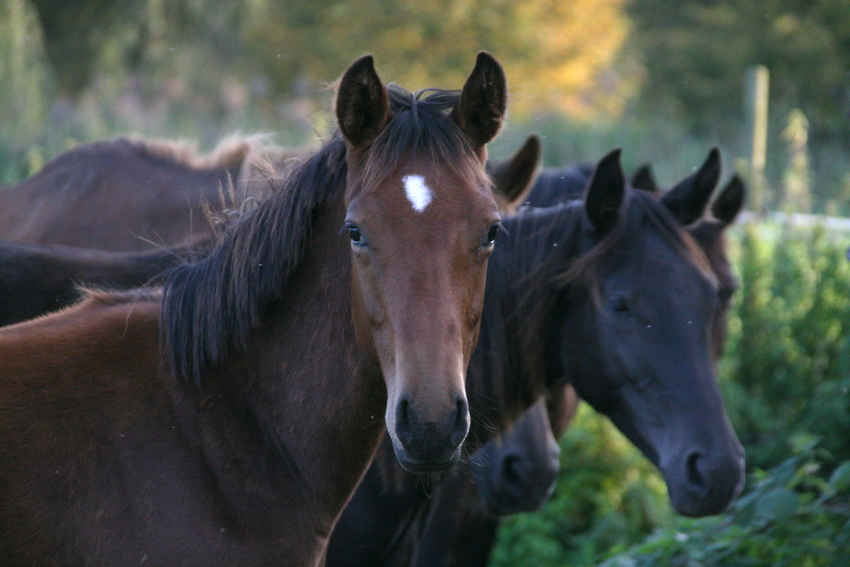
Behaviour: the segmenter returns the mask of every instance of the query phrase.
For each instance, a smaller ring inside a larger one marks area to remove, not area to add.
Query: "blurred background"
[[[595,161],[614,146],[622,146],[627,169],[650,161],[663,188],[686,175],[701,163],[712,144],[722,148],[726,175],[736,170],[748,180],[753,210],[815,214],[792,224],[787,217],[751,217],[731,230],[729,252],[741,281],[730,319],[730,336],[719,372],[729,411],[748,454],[749,491],[725,517],[689,522],[672,514],[659,475],[610,425],[585,408],[564,439],[562,480],[551,503],[542,512],[514,517],[504,524],[491,565],[760,565],[845,566],[850,560],[850,275],[848,223],[834,218],[850,215],[850,0],[458,0],[347,2],[328,0],[85,0],[0,0],[0,184],[16,182],[37,171],[48,159],[78,143],[123,134],[189,139],[209,150],[230,133],[270,132],[278,144],[293,147],[312,145],[332,128],[332,82],[358,55],[373,53],[381,77],[412,89],[429,87],[460,88],[480,49],[490,50],[505,66],[511,89],[511,112],[507,128],[490,150],[494,158],[509,155],[531,131],[543,136],[546,166]]]

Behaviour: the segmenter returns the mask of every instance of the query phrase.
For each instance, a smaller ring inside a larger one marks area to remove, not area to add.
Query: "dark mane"
[[[308,241],[315,210],[341,196],[347,182],[346,143],[338,132],[314,155],[284,175],[268,200],[236,222],[219,246],[201,263],[177,267],[169,276],[164,287],[161,326],[164,347],[173,373],[198,382],[204,369],[245,348],[251,331],[258,326],[265,306],[282,293],[289,275],[301,260]],[[476,186],[490,187],[481,162],[449,113],[459,99],[459,94],[452,91],[431,90],[412,93],[391,84],[389,90],[391,120],[372,145],[365,164],[365,186],[370,187],[391,175],[401,160],[423,154],[462,176],[476,175]]]
[[[656,228],[669,244],[694,263],[696,267],[713,279],[713,272],[703,253],[683,227],[659,200],[655,194],[647,191],[631,189],[627,191],[626,211],[633,206],[639,208],[640,214],[626,213],[609,233],[589,251],[572,261],[566,269],[553,275],[561,287],[578,286],[589,287],[592,291],[598,282],[598,268],[603,259],[625,234],[634,233],[641,223],[648,222]]]
[[[290,273],[301,261],[309,236],[314,210],[326,204],[344,188],[347,169],[345,158],[346,149],[344,140],[337,133],[323,148],[286,176],[272,196],[251,213],[241,218],[206,259],[197,264],[180,266],[171,273],[165,282],[161,321],[161,335],[173,373],[199,382],[203,368],[222,360],[231,350],[245,348],[250,331],[259,324],[261,312],[268,302],[279,296]]]
[[[493,415],[475,415],[470,433],[473,444],[479,442],[475,437],[481,428],[504,427],[495,421],[505,416],[517,416],[543,392],[525,386],[542,386],[542,345],[558,286],[553,274],[563,265],[564,260],[577,254],[584,218],[582,201],[573,201],[545,208],[528,209],[503,219],[503,224],[510,237],[499,241],[490,262],[479,342],[471,361],[467,379],[467,390],[470,398],[482,398],[482,403],[470,403],[470,407],[491,408]],[[497,378],[517,372],[523,372],[522,380]],[[505,385],[521,387],[520,391],[508,391]],[[525,339],[535,344],[525,345]]]

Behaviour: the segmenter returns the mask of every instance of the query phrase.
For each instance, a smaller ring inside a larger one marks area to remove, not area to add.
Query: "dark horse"
[[[456,463],[469,422],[463,374],[478,334],[488,257],[499,229],[499,216],[484,169],[486,146],[503,123],[507,87],[500,64],[482,52],[462,91],[417,95],[380,83],[370,55],[355,62],[340,80],[335,113],[341,132],[286,177],[276,194],[242,219],[203,261],[172,270],[161,292],[94,293],[73,308],[0,330],[0,551],[8,565],[315,565],[320,563],[333,525],[369,463],[384,430],[383,411],[398,458],[407,468],[425,472],[443,470]]]
[[[81,300],[84,293],[79,286],[116,289],[129,289],[163,283],[163,273],[174,266],[203,256],[210,241],[205,239],[200,242],[186,246],[141,252],[112,252],[59,245],[42,245],[12,242],[0,242],[0,326],[16,323],[55,311]]]
[[[557,392],[567,379],[579,395],[608,417],[659,467],[664,476],[674,508],[682,514],[697,516],[721,512],[740,491],[743,479],[743,451],[729,423],[714,377],[709,337],[717,294],[717,281],[703,255],[683,227],[695,210],[702,215],[717,179],[707,189],[689,184],[666,199],[627,188],[619,163],[619,152],[613,152],[596,166],[584,200],[520,213],[503,221],[507,232],[490,264],[480,340],[470,364],[467,391],[475,420],[468,447],[473,450],[546,392]],[[421,505],[428,497],[419,480],[399,474],[383,449],[342,517],[329,547],[328,565],[375,565],[387,562],[423,513]]]
[[[222,142],[210,157],[200,157],[180,143],[115,138],[78,146],[61,154],[49,162],[36,174],[18,184],[0,188],[0,239],[31,243],[56,244],[113,251],[143,251],[162,245],[183,245],[204,236],[210,236],[210,227],[205,215],[205,207],[222,208],[244,200],[249,190],[245,174],[251,154],[257,153],[252,139],[236,139]]]

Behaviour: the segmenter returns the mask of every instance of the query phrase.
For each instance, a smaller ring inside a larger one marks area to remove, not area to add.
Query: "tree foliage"
[[[213,58],[219,70],[245,78],[258,74],[266,79],[275,93],[287,96],[304,95],[305,85],[334,79],[357,55],[374,52],[385,75],[404,84],[419,87],[457,84],[467,74],[475,53],[485,48],[504,62],[519,99],[533,105],[576,106],[609,66],[625,38],[627,29],[621,0],[534,0],[520,3],[503,0],[437,0],[425,3],[408,0],[356,3],[333,0],[245,0],[229,4],[204,0],[140,0],[70,3],[51,0],[31,0],[38,9],[45,35],[47,51],[62,88],[74,94],[82,91],[108,57],[116,55],[123,66],[134,71],[152,69],[176,71],[168,53],[192,49],[200,63]],[[216,67],[205,66],[197,70],[209,73]]]
[[[673,526],[659,531],[650,538],[627,552],[605,561],[599,567],[653,567],[659,565],[670,567],[764,567],[843,567],[850,559],[850,461],[846,461],[826,477],[820,475],[822,464],[817,451],[810,445],[783,462],[768,474],[760,471],[750,476],[748,493],[736,501],[724,516],[695,520],[678,519]]]
[[[820,135],[850,135],[846,121],[850,108],[850,92],[847,88],[847,70],[850,66],[850,4],[845,0],[766,0],[755,2],[747,0],[634,0],[628,9],[635,25],[634,44],[642,55],[647,74],[642,96],[648,104],[657,105],[659,100],[667,100],[676,120],[690,123],[700,130],[709,129],[727,117],[741,117],[744,70],[750,65],[765,64],[771,72],[771,95],[775,108],[800,108],[812,122],[814,132]],[[845,117],[845,124],[837,121],[837,117]]]

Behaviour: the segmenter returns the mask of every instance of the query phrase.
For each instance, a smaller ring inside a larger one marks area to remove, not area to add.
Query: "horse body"
[[[129,289],[154,284],[164,271],[203,253],[209,242],[200,242],[189,246],[144,252],[110,252],[57,245],[0,242],[0,326],[16,323],[54,311],[79,301],[83,294],[78,286],[117,289]]]
[[[345,267],[349,247],[338,239],[317,238],[307,254],[326,259],[333,239],[338,268],[328,274],[325,262],[306,262],[289,280],[287,298],[270,307],[267,321],[311,321],[308,337],[301,326],[289,324],[263,325],[243,354],[205,375],[203,389],[172,377],[159,352],[159,296],[112,303],[108,296],[41,319],[5,328],[0,334],[4,382],[2,442],[2,491],[0,547],[19,564],[56,563],[207,565],[315,564],[340,506],[354,486],[370,458],[383,426],[379,418],[386,404],[380,369],[362,361],[350,322],[351,296]],[[317,234],[339,223],[342,210],[315,224]],[[58,351],[64,357],[47,368],[42,359]]]
[[[204,215],[204,205],[217,206],[239,176],[252,144],[248,141],[224,145],[208,160],[188,156],[176,146],[119,138],[81,145],[58,156],[46,164],[38,173],[16,185],[0,188],[0,238],[27,243],[57,244],[113,251],[142,251],[164,244],[170,245],[185,244],[196,238],[210,235],[209,225]]]
[[[318,565],[332,527],[370,461],[384,429],[382,413],[400,416],[391,424],[401,462],[423,472],[452,466],[468,423],[461,375],[430,375],[429,368],[454,368],[469,358],[475,340],[487,262],[499,217],[484,174],[485,144],[501,126],[506,88],[500,65],[482,52],[460,96],[440,91],[427,99],[381,84],[370,57],[361,58],[343,75],[336,104],[341,133],[286,177],[282,189],[247,216],[201,262],[172,270],[161,292],[99,293],[64,311],[0,329],[0,552],[11,564],[162,565]],[[427,181],[433,205],[423,212],[411,206],[404,179],[411,167]],[[399,321],[435,340],[421,342],[433,352],[427,359],[399,336]],[[392,256],[400,247],[417,260],[416,269]],[[393,227],[381,222],[388,209],[398,217]],[[441,230],[439,243],[425,238],[435,226]],[[454,325],[452,335],[439,330]]]

